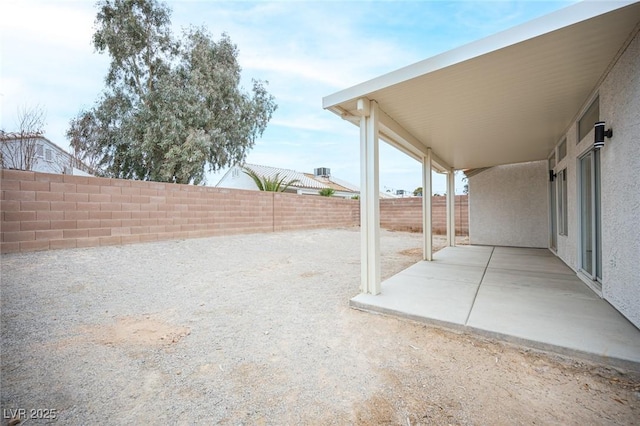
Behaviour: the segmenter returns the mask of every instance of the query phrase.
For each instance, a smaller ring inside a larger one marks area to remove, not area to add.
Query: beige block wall
[[[0,185],[2,191],[0,227],[2,253],[53,249],[125,244],[161,240],[191,238],[230,234],[272,232],[292,230],[359,226],[359,204],[357,200],[185,185],[3,170]],[[381,226],[387,229],[421,231],[422,208],[420,198],[381,200]],[[445,197],[434,197],[434,232],[446,233]],[[458,235],[466,235],[467,223],[466,196],[457,196],[456,201]]]
[[[122,244],[171,239],[201,237],[230,234],[267,232],[314,228],[359,226],[359,201],[334,198],[307,197],[294,194],[271,193],[174,184],[3,170],[0,186],[2,190],[0,230],[2,253],[12,252]]]
[[[422,198],[416,197],[408,197],[410,198],[384,199],[380,199],[380,223],[383,228],[401,231],[422,232]],[[456,235],[467,236],[469,231],[468,195],[457,195],[455,198],[455,219]],[[446,196],[432,196],[432,229],[435,234],[446,235]]]

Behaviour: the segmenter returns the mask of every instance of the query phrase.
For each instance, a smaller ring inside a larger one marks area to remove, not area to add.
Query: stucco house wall
[[[75,160],[71,155],[55,144],[43,136],[36,136],[31,139],[38,148],[34,159],[31,171],[44,173],[65,174],[70,174],[84,176],[91,176],[85,171],[89,168],[84,165],[79,165],[78,160]],[[18,140],[14,140],[8,139],[3,141],[0,147],[3,155],[7,155],[8,150],[15,152],[21,150],[17,147],[21,142]],[[5,168],[13,168],[14,165],[9,156],[3,166]],[[86,170],[77,169],[76,166],[84,168]]]
[[[556,234],[557,241],[557,245],[555,253],[559,257],[571,268],[576,272],[579,266],[577,261],[578,251],[577,244],[578,220],[577,213],[578,209],[577,188],[577,159],[579,150],[581,153],[591,147],[593,143],[593,131],[585,137],[581,145],[577,145],[577,125],[574,123],[569,129],[566,135],[566,143],[567,153],[565,157],[560,160],[556,157],[556,165],[553,171],[559,175],[563,170],[567,169],[567,190],[568,194],[567,201],[568,220],[566,234]],[[557,215],[557,210],[552,214]],[[556,186],[556,181],[552,183]]]
[[[559,160],[557,146],[553,153],[556,163],[553,171],[559,175],[562,170],[567,170],[567,235],[557,234],[556,255],[580,275],[580,197],[578,183],[578,165],[580,157],[593,149],[594,130],[578,141],[577,121],[595,98],[599,97],[599,119],[606,122],[606,128],[613,128],[613,138],[605,138],[605,146],[600,151],[601,163],[602,296],[636,326],[640,327],[640,82],[640,36],[637,32],[633,39],[580,110],[576,112],[576,119],[562,139],[566,141],[566,156]],[[549,247],[550,227],[548,161],[492,167],[469,178],[470,242],[474,244],[509,245],[528,247]]]
[[[469,238],[471,244],[543,248],[548,247],[548,199],[547,186],[548,168],[546,160],[526,163],[496,166],[469,177]]]
[[[250,176],[243,172],[240,167],[234,166],[227,172],[216,186],[226,188],[233,189],[256,190],[258,189],[256,184]]]
[[[637,33],[631,43],[603,82],[599,90],[600,102],[600,117],[613,131],[613,137],[606,140],[606,144],[601,153],[602,181],[602,250],[603,280],[602,287],[603,297],[607,300],[636,325],[640,328],[640,131],[640,33]]]

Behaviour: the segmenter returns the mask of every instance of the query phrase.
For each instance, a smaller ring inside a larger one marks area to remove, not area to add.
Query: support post
[[[432,163],[431,150],[429,147],[426,154],[422,160],[422,169],[423,191],[422,203],[423,215],[423,259],[429,261],[433,260],[432,216]]]
[[[446,208],[447,212],[447,246],[455,246],[455,240],[456,234],[455,229],[455,172],[452,167],[447,173],[447,198],[446,200],[447,204]]]
[[[361,98],[358,102],[358,109],[361,113],[360,122],[360,145],[361,181],[360,204],[361,236],[361,292],[375,295],[381,292],[380,272],[380,243],[379,184],[379,149],[378,106],[376,102]]]

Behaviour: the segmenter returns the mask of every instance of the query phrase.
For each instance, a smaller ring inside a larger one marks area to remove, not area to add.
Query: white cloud
[[[75,1],[63,2],[56,2],[32,0],[15,1],[5,0],[2,9],[2,28],[0,32],[4,40],[9,40],[9,44],[21,46],[28,46],[34,43],[62,48],[83,51],[89,46],[93,30],[93,22],[95,14],[91,3]]]
[[[356,184],[359,180],[359,129],[321,108],[322,97],[369,79],[558,8],[571,1],[547,2],[385,2],[375,1],[311,2],[276,1],[269,2],[193,1],[179,0],[168,3],[174,12],[172,20],[176,33],[190,24],[205,25],[216,38],[225,31],[239,47],[239,61],[243,69],[243,86],[250,89],[250,78],[269,80],[267,90],[275,96],[279,107],[263,137],[249,154],[249,162],[308,171],[321,166],[330,167],[336,176]],[[65,133],[69,121],[82,108],[90,107],[99,96],[108,65],[108,58],[95,53],[91,44],[96,9],[93,1],[66,0],[5,0],[0,5],[3,24],[0,28],[2,67],[1,83],[2,127],[9,129],[13,124],[17,106],[39,104],[47,110],[47,136],[62,146],[66,146]],[[410,190],[420,185],[420,165],[395,149],[381,144],[381,185]]]

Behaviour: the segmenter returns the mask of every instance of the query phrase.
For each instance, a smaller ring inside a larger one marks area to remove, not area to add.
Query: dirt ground
[[[640,424],[640,375],[470,335],[350,309],[347,300],[357,294],[359,278],[359,236],[357,228],[224,237],[123,246],[7,255],[2,257],[2,295],[1,401],[4,425],[10,423],[14,410],[25,409],[29,424],[306,424],[416,425],[613,424]],[[389,277],[420,259],[420,234],[382,231],[383,276]],[[42,419],[45,410],[55,413],[55,419]]]

